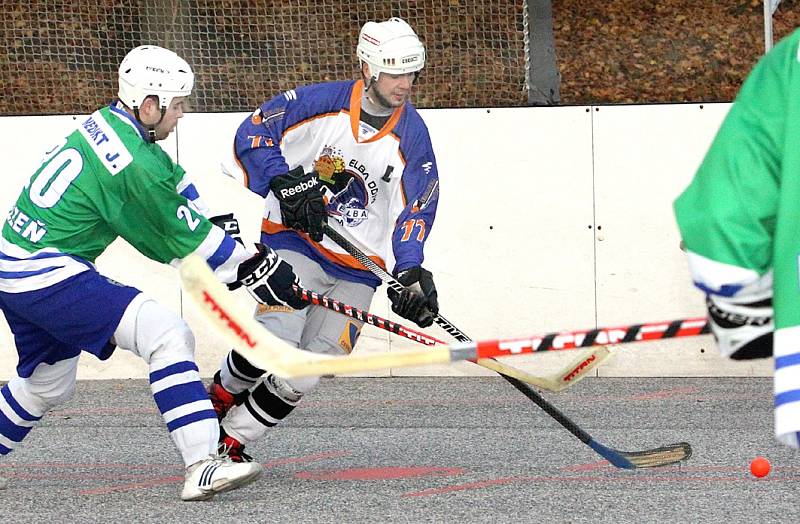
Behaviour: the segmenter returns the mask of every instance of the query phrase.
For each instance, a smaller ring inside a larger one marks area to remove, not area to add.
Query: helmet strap
[[[381,113],[385,111],[388,115],[395,110],[390,104],[378,91],[375,85],[374,76],[372,81],[369,86],[365,89],[364,93],[367,100],[371,105],[375,106],[374,109],[380,109]]]
[[[365,92],[369,90],[376,81],[377,83],[377,76],[372,74],[372,66],[368,62],[364,61],[360,61],[361,67],[361,74],[364,79],[365,88]],[[364,75],[363,70],[363,65],[367,66],[368,75]]]
[[[150,143],[154,143],[156,140],[156,133],[155,129],[158,124],[162,121],[165,115],[166,111],[166,106],[160,106],[160,118],[156,123],[152,125],[148,125],[144,123],[141,119],[139,111],[139,106],[134,106],[133,109],[135,117],[138,123],[147,130]]]

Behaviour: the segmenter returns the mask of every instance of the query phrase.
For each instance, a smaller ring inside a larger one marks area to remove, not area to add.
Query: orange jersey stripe
[[[338,265],[349,268],[363,270],[367,269],[355,258],[348,254],[338,253],[334,252],[309,238],[307,234],[301,232],[297,232],[304,240],[310,244],[321,254],[330,261]],[[279,232],[292,230],[283,225],[271,221],[266,218],[262,220],[262,232],[269,234],[274,234]],[[386,269],[385,263],[380,257],[374,256],[369,256],[370,259],[384,269]]]
[[[360,141],[358,135],[361,107],[361,98],[363,90],[363,80],[357,80],[354,85],[351,92],[350,103],[350,118],[351,128],[354,139],[357,143],[370,143],[378,140],[386,135],[390,135],[399,142],[399,138],[391,132],[399,120],[405,106],[395,109],[392,115],[377,134],[364,141]]]
[[[235,140],[232,145],[233,151],[233,156],[236,163],[242,171],[244,178],[243,182],[245,187],[249,189],[250,188],[249,181],[249,175],[246,169],[240,160],[236,151],[236,145]]]

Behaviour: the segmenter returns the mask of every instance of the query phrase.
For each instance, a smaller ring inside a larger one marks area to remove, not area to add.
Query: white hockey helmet
[[[370,77],[378,78],[380,73],[401,74],[417,72],[424,68],[426,55],[424,46],[408,23],[399,18],[393,17],[386,21],[380,22],[367,22],[361,29],[357,46],[357,54],[360,60],[369,64]]]
[[[147,96],[153,95],[158,96],[161,108],[167,108],[174,97],[190,96],[193,87],[194,75],[188,63],[172,51],[153,45],[144,45],[135,48],[128,53],[122,61],[119,68],[119,99],[127,106],[131,108],[138,108]]]

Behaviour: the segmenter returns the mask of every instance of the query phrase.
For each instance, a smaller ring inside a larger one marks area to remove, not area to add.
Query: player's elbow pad
[[[734,299],[725,298],[712,295],[707,295],[706,302],[711,328],[721,353],[726,357],[736,360],[743,360],[765,358],[771,357],[773,353],[773,338],[774,326],[772,301],[771,297],[755,300],[751,297],[741,297]]]

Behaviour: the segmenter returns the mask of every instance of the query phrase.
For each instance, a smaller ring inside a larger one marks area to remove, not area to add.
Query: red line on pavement
[[[4,473],[4,477],[27,480],[45,479],[50,480],[67,480],[71,479],[88,480],[97,480],[110,479],[114,480],[131,479],[137,479],[150,477],[153,475],[141,474],[130,474],[108,473],[102,474],[80,473],[61,473],[57,474],[41,473]]]
[[[181,482],[185,479],[183,476],[172,476],[153,479],[146,481],[134,483],[110,486],[79,491],[79,494],[84,495],[94,495],[103,494],[111,492],[119,492],[152,487],[165,484],[169,484]]]
[[[157,486],[167,484],[179,483],[184,481],[184,475],[178,476],[158,477],[146,481],[88,489],[79,491],[80,495],[94,495],[112,492],[118,492],[129,491]],[[269,468],[286,464],[310,462],[320,460],[343,457],[350,453],[346,451],[333,451],[298,457],[293,457],[277,460],[263,464],[264,467]]]
[[[560,468],[560,470],[565,471],[588,471],[598,469],[608,468],[612,466],[608,461],[604,460],[585,464],[578,464],[570,466]]]
[[[122,407],[118,408],[98,408],[80,409],[58,410],[50,412],[47,416],[64,416],[68,415],[72,416],[77,415],[89,415],[106,414],[111,415],[126,414],[157,414],[160,412],[155,408],[127,408]]]
[[[8,468],[12,469],[21,468],[62,468],[79,469],[84,468],[88,469],[107,468],[136,469],[178,469],[181,467],[176,464],[137,464],[115,463],[0,463],[0,468]]]
[[[507,484],[529,480],[529,477],[508,477],[463,484],[438,488],[434,488],[417,492],[403,493],[402,498],[435,495],[452,492],[486,488],[491,486]]]

